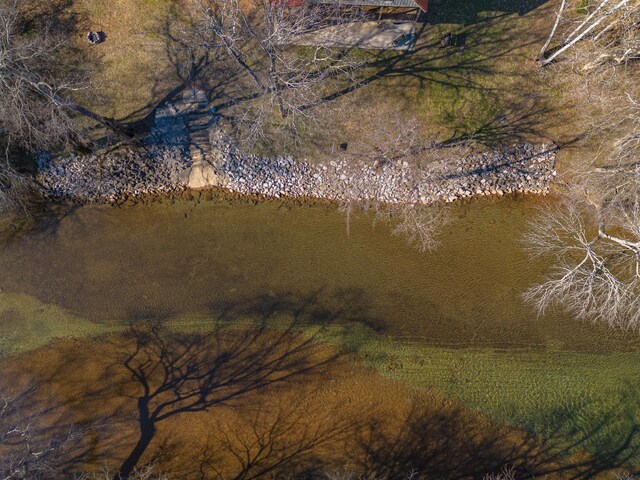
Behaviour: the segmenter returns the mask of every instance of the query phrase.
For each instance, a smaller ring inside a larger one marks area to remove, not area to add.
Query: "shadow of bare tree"
[[[200,453],[196,464],[201,478],[243,480],[249,478],[280,477],[288,476],[295,472],[298,477],[321,476],[326,472],[330,458],[319,458],[319,451],[344,448],[345,443],[360,427],[358,418],[350,418],[336,411],[314,405],[312,401],[306,400],[297,404],[293,403],[269,408],[262,405],[244,411],[228,424],[217,424],[208,437],[205,445],[199,448]],[[312,398],[313,390],[306,393],[307,398]],[[314,422],[309,422],[309,418],[313,418]]]
[[[384,321],[374,315],[365,297],[365,292],[358,288],[342,288],[331,291],[323,288],[319,288],[309,292],[286,292],[265,294],[239,301],[220,301],[212,302],[209,306],[209,313],[221,321],[232,322],[242,319],[251,319],[261,324],[284,320],[298,326],[326,326],[340,324],[359,323],[376,332],[383,332]]]
[[[554,427],[558,429],[554,438],[541,438],[510,427],[491,423],[485,419],[469,416],[469,412],[456,401],[441,399],[435,402],[416,401],[403,419],[400,427],[390,435],[386,433],[384,422],[375,421],[359,440],[360,455],[356,457],[361,462],[356,470],[364,473],[365,478],[407,479],[407,472],[413,472],[413,479],[456,479],[483,478],[487,475],[500,473],[506,466],[511,467],[515,478],[524,480],[533,478],[592,479],[602,473],[630,467],[640,448],[637,421],[632,419],[624,426],[626,433],[621,437],[608,436],[600,451],[588,455],[584,448],[596,441],[602,441],[602,433],[620,420],[618,413],[603,415],[603,421],[594,427],[583,429],[578,436],[569,440],[571,424],[567,416]]]
[[[158,424],[172,417],[182,414],[207,411],[216,406],[231,405],[242,401],[243,397],[257,391],[263,392],[316,373],[335,356],[318,357],[313,339],[296,332],[290,327],[279,330],[269,330],[264,326],[247,330],[216,329],[207,334],[189,334],[173,332],[157,324],[143,327],[133,327],[129,333],[131,340],[124,345],[124,360],[117,367],[124,367],[139,390],[138,394],[133,395],[137,403],[139,434],[137,442],[118,470],[115,479],[127,479],[136,467],[155,436]]]
[[[36,354],[25,354],[0,363],[0,375],[25,392],[10,417],[0,418],[3,428],[7,419],[28,418],[37,445],[54,445],[70,431],[80,432],[72,448],[57,449],[56,479],[94,466],[117,465],[115,479],[124,479],[152,464],[176,478],[210,480],[289,477],[314,478],[341,471],[364,478],[405,479],[410,474],[419,479],[477,479],[511,465],[517,478],[539,477],[586,480],[606,471],[625,467],[637,456],[640,444],[634,406],[638,390],[632,387],[605,411],[596,405],[584,405],[583,415],[597,415],[598,421],[575,425],[575,417],[565,412],[540,412],[550,431],[545,441],[516,427],[497,424],[465,407],[461,402],[386,381],[359,365],[355,358],[318,343],[321,335],[311,336],[305,326],[317,328],[344,318],[367,318],[366,310],[360,311],[357,290],[336,295],[332,304],[323,301],[321,293],[303,298],[287,295],[247,298],[232,304],[213,304],[210,308],[216,321],[206,325],[190,325],[168,320],[135,324],[123,333],[97,340],[59,342]],[[0,439],[0,454],[20,445],[5,446]],[[3,392],[13,385],[2,385]]]

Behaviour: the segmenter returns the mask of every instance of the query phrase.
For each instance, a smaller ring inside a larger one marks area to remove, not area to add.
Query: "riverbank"
[[[137,197],[145,195],[165,195],[185,188],[184,179],[191,167],[191,161],[187,152],[177,147],[147,146],[136,148],[126,146],[104,154],[79,155],[73,154],[68,156],[39,161],[36,180],[46,198],[53,200],[71,201],[77,204],[102,203],[113,203],[126,197]]]
[[[547,194],[555,175],[556,148],[548,145],[516,144],[497,151],[475,154],[449,161],[432,162],[425,168],[418,168],[406,161],[391,161],[379,160],[366,162],[343,158],[316,164],[287,157],[270,158],[247,154],[237,149],[228,138],[218,131],[213,131],[209,148],[196,160],[185,146],[167,146],[149,145],[137,148],[123,147],[104,155],[70,156],[57,158],[41,163],[37,178],[45,196],[51,199],[70,200],[78,204],[119,202],[124,199],[152,194],[163,195],[189,189],[221,187],[235,193],[279,197],[306,197],[344,202],[367,202],[419,204],[448,203],[464,198],[519,193]]]

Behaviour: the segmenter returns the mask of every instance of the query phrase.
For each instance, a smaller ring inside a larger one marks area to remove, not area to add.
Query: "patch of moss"
[[[106,323],[98,324],[77,316],[58,306],[44,303],[32,296],[24,294],[0,292],[0,323],[2,327],[0,331],[0,357],[38,348],[57,338],[81,337],[99,335],[113,331],[116,326]]]

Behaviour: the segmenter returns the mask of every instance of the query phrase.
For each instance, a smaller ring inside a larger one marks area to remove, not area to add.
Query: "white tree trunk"
[[[553,27],[548,38],[547,39],[540,52],[537,59],[539,61],[544,61],[544,56],[554,36],[566,7],[566,0],[562,0],[560,8],[556,15],[556,19]]]
[[[611,15],[625,5],[628,4],[629,0],[622,0],[617,4],[610,10],[588,26],[583,32],[574,37],[570,42],[566,44],[547,59],[543,61],[542,65],[545,66],[551,63],[554,59],[567,50],[582,39],[599,25]]]

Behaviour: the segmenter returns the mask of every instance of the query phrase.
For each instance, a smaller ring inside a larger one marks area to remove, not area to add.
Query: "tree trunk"
[[[543,61],[547,50],[554,36],[562,16],[566,7],[566,0],[562,0],[562,2],[559,11],[558,11],[554,25],[547,40],[543,46],[537,58],[537,61]]]
[[[277,99],[277,103],[280,116],[280,119],[284,121],[287,117],[288,113],[283,100],[282,95],[279,91],[276,93]]]
[[[138,441],[129,455],[124,461],[115,476],[113,480],[127,480],[138,464],[141,458],[153,439],[156,431],[154,421],[149,418],[149,411],[148,398],[144,397],[138,399],[138,409],[140,413],[140,417],[139,421],[140,431]]]

